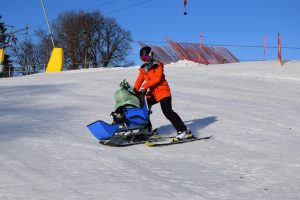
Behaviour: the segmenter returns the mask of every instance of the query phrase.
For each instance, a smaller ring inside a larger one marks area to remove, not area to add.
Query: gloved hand
[[[145,92],[147,90],[145,88],[141,87],[140,90],[140,92]]]
[[[147,92],[148,91],[148,87],[146,90],[145,83],[140,87],[140,91],[143,92]]]

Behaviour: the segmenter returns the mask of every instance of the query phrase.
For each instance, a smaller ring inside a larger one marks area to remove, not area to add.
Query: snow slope
[[[138,72],[137,67],[108,69],[96,69],[47,74],[41,74],[0,80],[0,199],[11,200],[20,199],[33,200],[40,199],[45,200],[62,199],[66,200],[109,199],[121,200],[142,199],[202,200],[209,199],[256,199],[300,199],[300,122],[300,61],[287,61],[282,67],[277,61],[261,62],[252,62],[218,65],[201,65],[183,61],[165,66],[165,72],[173,93],[173,108],[182,118],[195,135],[200,136],[214,135],[214,139],[159,148],[149,148],[144,145],[121,148],[116,148],[99,145],[85,126],[99,118],[111,123],[110,113],[114,110],[114,91],[118,89],[118,84],[125,78],[133,85]],[[152,122],[163,134],[174,135],[174,129],[161,113],[160,105],[153,108]]]

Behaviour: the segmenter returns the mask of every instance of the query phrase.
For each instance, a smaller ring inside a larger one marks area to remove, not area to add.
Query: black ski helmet
[[[140,58],[141,60],[145,60],[145,57],[147,57],[151,60],[153,60],[153,57],[154,55],[152,50],[151,47],[147,46],[143,47],[140,49]]]

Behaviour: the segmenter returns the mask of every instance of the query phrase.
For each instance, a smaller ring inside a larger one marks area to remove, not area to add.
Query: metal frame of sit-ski
[[[146,94],[142,94],[140,98],[141,107],[140,108],[132,107],[123,107],[122,111],[125,117],[125,119],[124,123],[117,123],[113,122],[112,124],[109,124],[101,120],[98,120],[88,125],[87,126],[91,133],[99,140],[106,140],[116,135],[123,137],[125,137],[137,135],[141,134],[141,130],[145,129],[149,121],[149,117],[150,113],[145,95]]]

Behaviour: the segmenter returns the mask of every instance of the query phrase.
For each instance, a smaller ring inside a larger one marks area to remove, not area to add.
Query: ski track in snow
[[[122,148],[117,148],[100,145],[89,132],[85,125],[100,119],[111,123],[110,113],[114,110],[114,93],[118,88],[121,81],[125,78],[133,84],[139,70],[135,67],[126,68],[81,70],[47,74],[41,74],[0,80],[1,95],[0,100],[0,200],[27,199],[62,199],[66,200],[101,199],[127,200],[134,199],[187,199],[191,200],[224,199],[300,199],[300,149],[299,145],[300,93],[300,61],[290,61],[281,66],[276,61],[260,62],[252,62],[218,65],[200,65],[187,61],[181,61],[165,66],[165,72],[172,90],[173,109],[178,113],[195,135],[200,136],[214,135],[213,139],[164,147],[148,148],[144,145],[140,145]],[[175,135],[175,130],[163,116],[159,105],[153,107],[152,122],[164,135]]]

